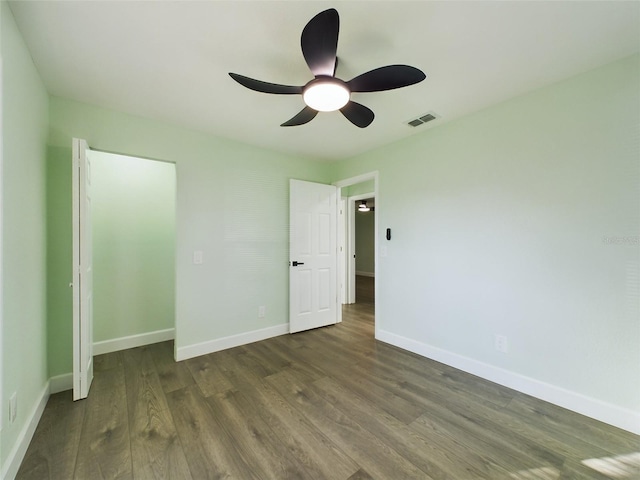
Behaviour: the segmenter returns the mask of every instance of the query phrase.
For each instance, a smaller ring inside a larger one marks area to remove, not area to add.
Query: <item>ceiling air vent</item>
[[[407,124],[412,127],[416,127],[436,119],[438,116],[433,113],[427,113],[415,119],[408,121]]]

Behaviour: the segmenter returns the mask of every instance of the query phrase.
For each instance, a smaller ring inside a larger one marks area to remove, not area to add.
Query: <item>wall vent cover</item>
[[[408,121],[407,124],[412,127],[417,127],[431,121],[436,119],[440,117],[434,113],[427,113],[422,115],[415,119]]]

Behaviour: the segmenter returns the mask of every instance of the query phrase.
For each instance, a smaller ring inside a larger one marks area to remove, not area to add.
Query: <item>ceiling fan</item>
[[[313,119],[319,111],[333,111],[338,110],[352,123],[361,128],[367,127],[374,119],[374,112],[365,106],[350,100],[351,93],[385,91],[415,84],[425,79],[426,75],[419,69],[406,65],[390,65],[371,70],[345,82],[335,76],[338,59],[336,54],[339,30],[339,15],[335,9],[328,9],[318,14],[310,20],[304,28],[301,37],[302,52],[306,62],[315,78],[303,86],[291,86],[265,82],[234,73],[228,73],[232,78],[243,86],[256,91],[273,94],[301,94],[306,105],[297,115],[285,122],[280,126],[295,126],[307,123]]]

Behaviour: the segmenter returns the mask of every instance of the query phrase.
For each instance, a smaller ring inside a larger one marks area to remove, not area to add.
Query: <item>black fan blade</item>
[[[233,73],[228,73],[232,78],[239,83],[244,86],[255,91],[273,94],[302,94],[302,87],[298,86],[292,86],[270,83],[257,80],[241,75]]]
[[[352,123],[360,128],[364,128],[371,124],[375,116],[373,111],[361,104],[351,101],[349,101],[344,107],[340,109],[341,113]]]
[[[307,106],[295,116],[286,122],[280,125],[283,126],[296,126],[305,124],[312,120],[317,114],[319,112]]]
[[[425,79],[426,75],[420,69],[406,65],[391,65],[382,67],[369,71],[358,76],[347,82],[347,84],[351,92],[371,92],[389,90],[403,87],[415,84]]]
[[[304,58],[314,76],[334,76],[336,65],[336,57],[339,29],[339,17],[338,12],[334,9],[328,9],[318,14],[309,21],[303,30],[301,38],[301,45]]]

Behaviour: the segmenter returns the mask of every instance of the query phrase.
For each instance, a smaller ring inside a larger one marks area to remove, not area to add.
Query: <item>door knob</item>
[[[292,266],[304,265],[304,262],[293,261],[292,264]]]

